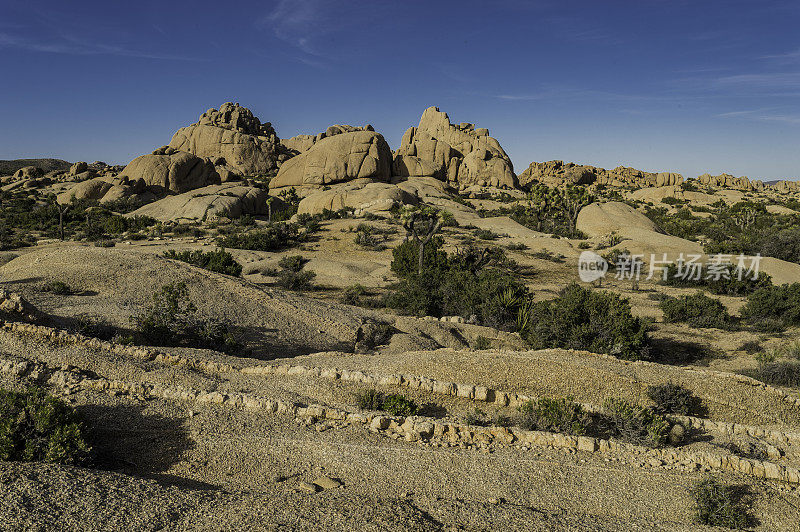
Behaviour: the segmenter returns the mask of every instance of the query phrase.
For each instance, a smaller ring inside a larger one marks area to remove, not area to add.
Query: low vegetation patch
[[[665,418],[649,409],[637,406],[618,398],[609,398],[604,405],[604,411],[601,421],[604,432],[610,437],[614,437],[629,443],[654,447],[662,447],[668,443],[671,425]]]
[[[164,257],[188,263],[210,271],[235,276],[240,276],[242,271],[242,265],[235,260],[231,254],[223,249],[219,249],[215,251],[206,252],[199,250],[188,250],[177,252],[174,250],[168,250],[164,253]]]
[[[277,279],[277,285],[288,290],[306,290],[312,288],[312,282],[316,275],[313,271],[304,270],[304,266],[309,261],[300,255],[294,255],[281,258],[278,264],[280,268],[276,275]]]
[[[22,392],[17,392],[0,389],[0,460],[9,461],[39,461],[62,464],[79,464],[86,458],[90,450],[83,433],[83,426],[77,412],[64,402],[48,395],[43,389],[34,387]]]
[[[530,302],[519,310],[520,333],[530,346],[535,349],[554,348],[577,349],[609,354],[631,360],[649,357],[647,331],[648,323],[632,314],[629,301],[611,292],[592,290],[573,283],[562,290],[557,298],[540,302]]]
[[[529,400],[519,407],[519,426],[527,430],[533,430],[564,433],[574,435],[582,435],[586,433],[591,423],[591,417],[582,407],[571,398],[552,399],[548,398],[541,398],[534,400]]]
[[[298,245],[308,240],[308,236],[317,229],[307,227],[301,231],[301,225],[297,223],[283,222],[271,224],[264,228],[234,233],[220,237],[216,240],[222,248],[230,248],[260,251],[276,251]]]
[[[780,331],[788,327],[800,325],[800,283],[788,284],[761,288],[748,295],[746,303],[741,312],[741,316],[751,325],[758,330],[766,332]]]
[[[712,478],[705,478],[694,485],[690,491],[695,503],[698,522],[705,525],[724,527],[731,529],[743,529],[748,526],[751,519],[749,515],[748,509],[742,500],[742,490],[731,486],[726,486]]]
[[[679,385],[671,383],[647,386],[646,393],[654,404],[652,408],[656,414],[670,414],[687,415],[696,414],[701,408],[701,401],[689,390]]]
[[[669,297],[661,300],[659,305],[664,315],[664,321],[668,323],[685,322],[691,327],[700,328],[708,328],[731,329],[735,324],[733,319],[723,304],[717,299],[707,296],[700,291],[695,294],[677,298]]]
[[[188,288],[185,282],[175,282],[164,286],[153,295],[151,304],[138,314],[132,316],[131,320],[141,340],[152,345],[178,346],[213,349],[226,352],[233,351],[239,347],[232,335],[227,324],[221,321],[202,317],[190,297]]]
[[[408,416],[416,414],[419,409],[418,405],[413,401],[399,394],[391,394],[385,395],[373,389],[368,389],[357,393],[356,398],[357,405],[364,410],[374,410],[385,411],[391,415],[400,416]]]

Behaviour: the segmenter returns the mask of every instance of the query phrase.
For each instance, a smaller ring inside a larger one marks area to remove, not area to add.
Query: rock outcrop
[[[197,123],[180,129],[174,134],[168,146],[173,149],[216,160],[224,157],[225,163],[241,175],[269,175],[274,173],[282,162],[292,155],[281,145],[270,122],[262,123],[249,109],[233,103],[224,103],[219,110],[211,108],[201,116]]]
[[[557,186],[566,183],[586,185],[595,183],[604,185],[646,187],[680,185],[683,181],[683,176],[677,173],[667,172],[653,173],[622,166],[609,170],[588,165],[581,165],[569,162],[565,163],[559,159],[545,162],[532,162],[527,169],[518,176],[519,186],[525,186],[534,182],[538,182],[553,186]]]
[[[64,204],[70,203],[74,200],[101,200],[113,185],[102,178],[95,178],[79,182],[71,188],[57,196],[57,203]]]
[[[182,194],[169,196],[144,206],[131,213],[130,216],[143,215],[149,216],[161,221],[200,221],[209,220],[223,216],[230,218],[237,218],[245,214],[256,215],[267,215],[267,193],[263,189],[232,183],[227,183],[199,188]]]
[[[402,189],[395,185],[360,179],[330,189],[313,193],[303,199],[298,206],[298,214],[308,213],[313,215],[321,213],[326,209],[334,211],[345,209],[353,210],[357,216],[367,211],[374,214],[389,211],[394,205],[417,204],[419,199],[414,195]]]
[[[146,186],[152,189],[180,193],[213,184],[218,184],[222,181],[211,161],[199,157],[190,153],[178,151],[169,147],[162,147],[151,154],[138,157],[129,163],[121,173],[119,177],[126,177],[132,181],[142,180]]]
[[[728,188],[745,191],[752,191],[763,190],[765,186],[763,182],[758,180],[751,180],[746,176],[740,177],[736,177],[730,174],[725,173],[715,176],[706,173],[701,175],[697,178],[701,185],[724,188]]]
[[[391,174],[391,165],[392,157],[391,150],[382,135],[373,131],[361,130],[362,131],[344,132],[324,138],[316,142],[306,151],[286,161],[270,184],[270,193],[293,187],[304,194],[327,185],[345,182],[362,178],[368,178],[378,181],[389,181]]]
[[[409,128],[403,136],[400,147],[395,154],[393,165],[393,175],[401,177],[416,176],[436,177],[457,186],[477,185],[510,188],[515,187],[515,178],[511,161],[496,139],[489,136],[489,131],[485,128],[476,128],[470,123],[451,124],[448,115],[433,106],[424,111],[418,126]]]
[[[17,170],[12,176],[16,179],[33,179],[41,177],[44,175],[44,171],[40,168],[36,166],[26,166]]]
[[[307,151],[317,142],[323,139],[343,133],[348,133],[358,131],[374,131],[373,127],[369,124],[363,127],[347,125],[341,125],[337,124],[329,127],[325,131],[315,135],[304,134],[281,140],[281,144],[287,148],[293,153],[298,154]]]

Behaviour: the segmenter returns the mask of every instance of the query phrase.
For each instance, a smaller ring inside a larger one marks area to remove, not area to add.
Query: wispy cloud
[[[781,108],[768,108],[734,111],[717,114],[716,118],[733,118],[769,122],[778,122],[788,124],[796,125],[800,124],[800,114],[785,113],[777,112]]]
[[[0,48],[13,48],[36,52],[71,55],[87,56],[96,55],[109,55],[151,59],[181,61],[198,61],[198,58],[169,54],[156,53],[97,42],[88,41],[63,34],[49,39],[45,38],[30,38],[22,37],[6,32],[0,32]]]

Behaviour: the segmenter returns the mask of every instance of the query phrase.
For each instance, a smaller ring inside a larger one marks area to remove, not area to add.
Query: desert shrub
[[[276,273],[277,281],[277,285],[288,290],[305,290],[311,288],[311,284],[316,275],[313,271],[303,270],[304,265],[309,261],[300,255],[294,255],[281,258],[278,264],[281,269]]]
[[[608,436],[618,438],[626,442],[638,445],[645,445],[653,447],[661,447],[667,443],[671,427],[669,422],[660,415],[649,409],[633,405],[620,398],[610,398],[605,402],[604,407],[605,412],[601,418],[604,430]]]
[[[618,295],[610,292],[592,290],[573,283],[563,289],[556,299],[526,304],[519,312],[519,326],[521,334],[528,344],[535,349],[554,348],[577,349],[609,354],[622,358],[634,360],[646,357],[648,344],[647,322],[632,315],[629,302]]]
[[[483,324],[505,329],[511,328],[514,324],[518,308],[527,298],[527,291],[519,279],[509,271],[509,263],[502,251],[468,247],[449,256],[441,248],[444,240],[435,236],[423,249],[423,273],[418,273],[418,247],[414,241],[403,242],[393,250],[392,269],[401,279],[387,299],[387,305],[408,314],[441,316],[446,315],[456,315],[475,320]]]
[[[59,295],[70,295],[74,293],[73,289],[66,283],[58,280],[54,280],[46,283],[42,288],[42,291],[44,291]]]
[[[474,236],[479,239],[484,240],[494,240],[499,239],[500,235],[490,230],[486,229],[479,229],[474,232]]]
[[[648,386],[645,393],[654,402],[653,411],[658,414],[670,414],[689,415],[698,411],[700,404],[700,400],[692,394],[692,392],[682,386],[672,383]]]
[[[168,345],[216,349],[223,351],[231,351],[238,347],[226,324],[222,322],[201,317],[189,294],[188,288],[185,282],[176,282],[162,286],[161,290],[153,294],[151,303],[141,312],[131,317],[132,322],[141,338],[146,342],[156,345]]]
[[[684,265],[671,264],[666,267],[666,275],[658,282],[670,286],[704,288],[714,294],[721,295],[744,296],[762,288],[768,287],[772,285],[771,277],[764,272],[759,272],[756,278],[739,270],[731,264],[719,266],[719,275],[711,275],[707,268],[697,265],[697,272],[692,275],[687,275],[688,266]]]
[[[172,233],[177,236],[188,236],[197,238],[205,235],[205,231],[201,228],[195,225],[185,224],[176,224],[172,229]]]
[[[678,298],[670,297],[662,300],[659,305],[664,315],[664,321],[668,323],[679,322],[686,322],[689,326],[697,328],[709,328],[730,329],[733,325],[733,321],[724,305],[717,299],[707,296],[700,291],[695,294]]]
[[[738,350],[744,351],[748,354],[752,355],[756,353],[761,351],[762,348],[760,343],[754,340],[750,340],[742,343],[739,347]]]
[[[612,232],[609,236],[602,240],[596,245],[595,250],[601,250],[606,249],[617,245],[626,240],[615,232]]]
[[[491,348],[491,341],[487,338],[483,336],[479,336],[476,340],[474,346],[474,350],[485,350]]]
[[[359,408],[363,410],[383,410],[384,395],[376,390],[374,389],[367,389],[357,392],[356,397],[356,403]]]
[[[589,242],[585,241],[582,241],[578,243],[578,249],[586,250],[591,248],[591,244]]]
[[[382,409],[393,415],[400,416],[408,416],[416,414],[418,410],[418,405],[412,400],[398,394],[390,394],[385,396],[382,407]]]
[[[748,323],[761,330],[767,330],[779,327],[783,328],[800,324],[800,283],[788,284],[761,288],[748,295],[746,303],[741,311],[741,315]],[[765,325],[769,326],[769,329],[765,329]]]
[[[476,407],[472,410],[468,412],[463,416],[463,420],[464,424],[468,425],[479,426],[485,426],[489,424],[486,413],[482,410]]]
[[[383,230],[377,227],[364,223],[360,223],[356,228],[356,235],[354,240],[355,244],[368,249],[379,251],[386,249],[385,243],[389,234],[394,231]]]
[[[591,421],[590,415],[577,403],[571,397],[558,399],[542,398],[527,401],[519,407],[519,426],[527,430],[534,430],[564,433],[574,435],[581,435],[586,433]]]
[[[508,250],[515,251],[520,251],[527,250],[528,246],[525,244],[521,242],[515,242],[517,243],[512,243],[507,245],[506,247]]]
[[[753,372],[752,376],[757,379],[765,383],[773,385],[791,387],[800,387],[800,365],[797,361],[781,360],[769,360],[763,361],[759,360],[757,369]]]
[[[662,198],[661,202],[668,205],[682,205],[686,203],[686,201],[675,197],[669,196]]]
[[[361,302],[361,298],[366,295],[367,291],[365,287],[359,284],[355,284],[345,289],[345,290],[342,296],[342,302],[349,305],[359,305]]]
[[[725,527],[731,529],[743,529],[748,526],[750,519],[747,508],[742,502],[740,493],[733,487],[724,485],[712,478],[706,478],[699,481],[691,488],[690,492],[695,502],[697,514],[697,520],[704,525]]]
[[[306,240],[309,233],[314,232],[307,227],[304,232],[300,232],[300,224],[285,222],[283,223],[274,223],[264,228],[223,236],[217,239],[218,244],[224,248],[245,249],[259,251],[275,251],[294,246]]]
[[[0,460],[11,461],[40,461],[63,464],[73,464],[80,463],[90,451],[84,437],[82,424],[75,410],[64,402],[50,396],[40,388],[30,388],[24,392],[17,392],[0,389]]]
[[[560,254],[553,253],[552,251],[546,249],[542,249],[531,253],[531,256],[538,259],[545,260],[556,263],[561,263],[565,262],[565,256]]]
[[[357,352],[365,352],[370,351],[379,346],[388,344],[392,337],[396,331],[390,324],[382,322],[372,321],[370,320],[362,325],[357,333],[355,348]]]
[[[117,334],[117,330],[105,317],[87,314],[76,315],[74,326],[72,328],[75,332],[84,336],[98,338],[106,340],[111,340]]]
[[[164,257],[177,260],[191,264],[207,270],[234,276],[240,276],[242,271],[242,265],[235,260],[232,255],[223,249],[219,249],[215,251],[205,252],[198,250],[188,250],[177,252],[174,250],[168,250],[164,253]]]
[[[418,273],[418,268],[419,246],[412,240],[406,240],[397,246],[392,250],[393,256],[393,260],[391,264],[391,269],[402,280]],[[444,238],[437,236],[432,238],[424,248],[423,253],[423,271],[435,275],[448,268],[447,254],[441,249],[444,244]]]

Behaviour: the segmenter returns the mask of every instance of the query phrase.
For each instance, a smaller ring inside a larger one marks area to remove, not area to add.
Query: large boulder
[[[601,236],[631,228],[643,229],[649,231],[658,232],[659,230],[655,223],[643,214],[639,212],[629,205],[621,202],[609,202],[605,203],[593,203],[583,208],[579,213],[576,225],[577,229],[592,237]]]
[[[470,123],[451,124],[448,115],[435,107],[430,107],[424,111],[418,127],[412,127],[407,130],[395,155],[393,167],[394,175],[404,177],[420,174],[450,181],[453,185],[465,186],[474,185],[512,188],[516,185],[512,162],[497,140],[490,136],[486,128],[476,128]]]
[[[129,163],[121,173],[120,178],[127,178],[132,181],[141,180],[149,187],[155,191],[167,191],[177,193],[181,193],[208,185],[220,183],[220,177],[211,162],[187,152],[180,152],[168,147],[164,147],[150,154],[138,157]]]
[[[177,130],[168,146],[178,151],[188,152],[200,157],[206,157],[215,160],[221,157],[237,172],[242,175],[256,175],[273,174],[282,161],[291,156],[281,144],[270,122],[262,123],[249,109],[233,103],[224,103],[219,110],[211,108],[201,116],[197,123]]]
[[[230,218],[237,218],[245,214],[256,215],[267,215],[267,193],[263,189],[229,183],[207,186],[177,195],[169,196],[144,206],[131,213],[130,216],[142,215],[149,216],[161,221],[198,221],[209,220],[223,216]]]
[[[570,183],[584,185],[593,183],[596,179],[598,169],[592,166],[584,165],[580,165],[573,163],[565,163],[559,159],[545,162],[532,162],[527,169],[518,176],[518,181],[521,187],[536,182],[557,186],[566,183]]]
[[[395,185],[360,179],[349,183],[338,185],[328,190],[319,191],[309,195],[302,200],[298,207],[298,214],[319,214],[326,210],[337,211],[343,209],[353,210],[358,214],[369,212],[374,214],[389,211],[393,206],[418,203],[417,197]]]
[[[20,168],[13,174],[14,178],[19,179],[32,179],[41,177],[44,175],[44,171],[40,168],[36,166],[26,166],[21,168]]]
[[[64,192],[57,196],[57,203],[64,204],[70,203],[74,200],[101,200],[113,185],[109,182],[102,178],[95,178],[79,182]]]
[[[306,151],[283,163],[277,175],[270,183],[270,192],[293,187],[302,192],[307,192],[329,185],[364,178],[381,181],[388,181],[391,176],[391,166],[392,156],[391,151],[383,136],[373,131],[361,131],[345,132],[321,139]]]
[[[369,124],[363,127],[337,124],[328,127],[325,131],[315,135],[302,134],[286,139],[280,141],[282,145],[295,154],[302,153],[309,150],[313,145],[321,140],[338,134],[359,131],[374,131],[373,127]]]

